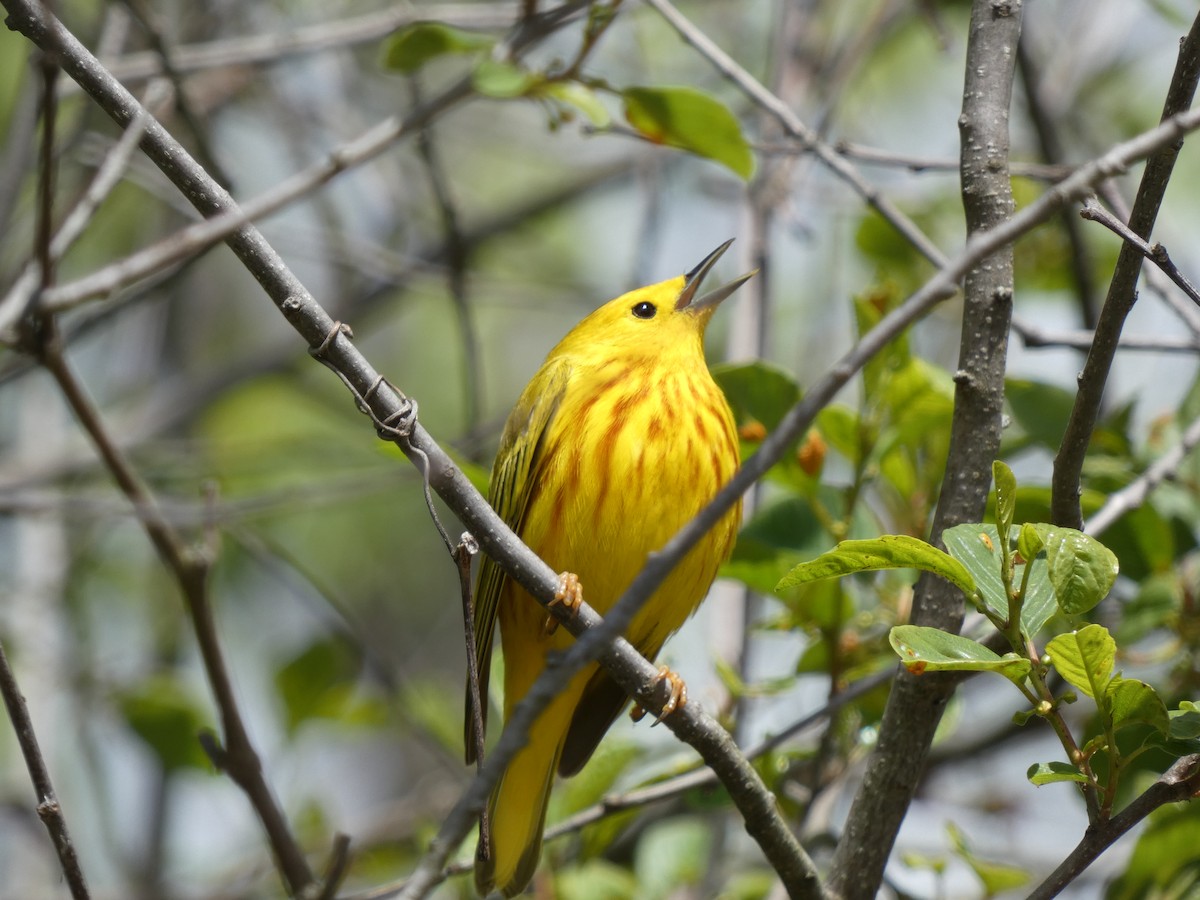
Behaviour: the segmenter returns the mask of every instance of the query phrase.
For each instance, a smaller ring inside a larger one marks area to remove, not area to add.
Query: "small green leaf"
[[[808,582],[865,571],[901,568],[915,568],[937,574],[958,587],[970,597],[975,594],[975,585],[970,574],[960,563],[944,552],[923,541],[907,535],[886,535],[876,539],[843,541],[834,549],[809,562],[796,567],[783,578],[776,587],[777,591]]]
[[[540,77],[511,63],[484,58],[475,68],[472,74],[472,83],[475,90],[482,95],[498,99],[510,99],[527,95],[540,83]]]
[[[1017,483],[1012,470],[1000,460],[995,460],[992,465],[992,470],[996,491],[996,514],[998,533],[1002,546],[1008,547],[1008,533],[1013,523],[1016,505]]]
[[[983,859],[975,854],[969,844],[964,833],[953,823],[947,823],[946,830],[952,846],[961,859],[972,869],[983,884],[988,897],[1019,887],[1029,881],[1029,875],[1022,870],[1012,866]]]
[[[894,626],[889,635],[890,643],[907,669],[915,674],[941,670],[970,671],[997,671],[1018,685],[1023,683],[1031,668],[1030,661],[1011,653],[1000,656],[978,642],[934,628],[910,625]]]
[[[1118,562],[1114,554],[1097,540],[1076,530],[1043,524],[1036,526],[1044,541],[1050,579],[1060,609],[1067,615],[1077,615],[1087,612],[1107,596],[1118,574]]]
[[[333,639],[315,641],[282,666],[275,675],[276,690],[285,707],[287,730],[292,734],[305,721],[316,718],[338,718],[349,709],[354,685],[359,672],[359,661],[345,642]]]
[[[1103,626],[1091,624],[1075,632],[1058,635],[1047,644],[1045,650],[1055,668],[1067,682],[1093,699],[1104,697],[1115,659],[1116,645],[1110,634]]]
[[[581,111],[596,128],[606,128],[611,122],[611,115],[592,88],[577,82],[561,81],[546,84],[542,89],[542,93]]]
[[[1065,762],[1056,761],[1033,764],[1027,771],[1027,777],[1029,781],[1038,786],[1058,782],[1069,782],[1088,783],[1087,777],[1076,767]]]
[[[468,53],[490,47],[494,41],[489,37],[459,30],[438,22],[419,22],[406,27],[389,38],[384,45],[383,63],[386,68],[408,74],[414,73],[430,60],[440,55]]]
[[[1035,559],[1044,549],[1044,542],[1037,527],[1031,523],[1023,523],[1019,531],[1018,540],[1018,551],[1026,561]]]
[[[720,163],[745,180],[749,179],[754,169],[754,157],[736,118],[725,105],[709,95],[688,87],[632,87],[623,91],[625,116],[631,126],[653,142],[680,148]]]
[[[129,726],[158,756],[165,770],[171,771],[189,767],[204,768],[210,764],[198,739],[199,732],[207,726],[208,720],[196,698],[174,677],[163,675],[152,677],[138,683],[136,687],[118,697],[119,706]]]
[[[942,538],[948,552],[968,569],[975,581],[980,597],[997,618],[1006,619],[1008,615],[1008,601],[1003,582],[1000,576],[1001,566],[998,531],[995,526],[967,523],[943,531]],[[1056,611],[1055,595],[1046,575],[1046,559],[1038,558],[1029,563],[1033,568],[1021,609],[1021,623],[1023,632],[1031,637],[1037,633]],[[1014,569],[1014,585],[1021,585],[1025,568],[1023,564]]]
[[[1106,688],[1107,703],[1115,730],[1131,725],[1148,725],[1164,736],[1169,733],[1171,724],[1166,708],[1156,691],[1147,683],[1118,676],[1111,679]]]

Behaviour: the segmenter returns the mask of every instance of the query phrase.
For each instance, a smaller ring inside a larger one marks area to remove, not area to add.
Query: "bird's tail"
[[[531,730],[528,744],[512,759],[492,793],[488,803],[486,829],[482,829],[475,864],[475,884],[482,897],[497,889],[506,897],[513,897],[521,893],[532,879],[539,862],[547,807],[570,713],[570,704],[564,710],[561,695],[540,717]]]

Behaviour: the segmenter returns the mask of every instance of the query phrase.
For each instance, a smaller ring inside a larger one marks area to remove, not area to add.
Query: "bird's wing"
[[[567,386],[571,368],[565,359],[546,365],[525,390],[508,419],[493,469],[489,490],[489,502],[497,513],[514,532],[521,534],[523,521],[536,480],[537,465],[541,457],[546,436]],[[483,720],[486,727],[488,685],[494,632],[499,600],[508,576],[503,569],[485,554],[481,562],[474,598],[474,636]],[[476,740],[469,696],[467,698],[465,727],[466,760],[469,765],[476,760]]]

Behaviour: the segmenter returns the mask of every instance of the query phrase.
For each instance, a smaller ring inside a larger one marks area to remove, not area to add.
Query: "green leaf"
[[[490,47],[494,43],[490,37],[458,30],[439,22],[419,22],[406,27],[389,38],[384,45],[383,63],[386,68],[408,74],[415,72],[432,59],[440,55],[470,53]]]
[[[723,364],[712,367],[712,374],[740,421],[747,418],[756,420],[764,425],[768,431],[775,429],[784,416],[801,398],[801,389],[791,374],[781,368],[762,361],[754,361],[749,363]]]
[[[1020,379],[1006,379],[1005,397],[1013,413],[1013,418],[1032,440],[1043,446],[1056,451],[1061,440],[1065,423],[1069,418],[1074,405],[1075,394],[1057,386]]]
[[[970,596],[975,594],[975,585],[970,574],[960,563],[944,552],[923,541],[907,535],[886,535],[876,539],[843,541],[834,549],[807,563],[801,564],[784,576],[776,587],[776,591],[813,581],[865,571],[901,568],[914,568],[938,574]]]
[[[285,707],[287,732],[292,733],[306,720],[318,718],[342,718],[352,707],[354,690],[360,666],[357,657],[344,641],[336,639],[316,640],[279,669],[275,676],[275,688]]]
[[[1026,561],[1035,559],[1044,549],[1044,542],[1036,525],[1027,522],[1022,524],[1018,536],[1018,552]]]
[[[1058,635],[1046,645],[1045,651],[1058,672],[1067,682],[1093,699],[1104,698],[1107,686],[1115,659],[1116,645],[1110,634],[1103,626],[1092,624],[1072,633]]]
[[[578,775],[562,782],[560,788],[555,791],[552,810],[554,819],[565,817],[600,802],[606,793],[610,791],[617,780],[643,752],[636,744],[619,740],[605,740]],[[454,713],[460,712],[455,704]]]
[[[1037,528],[1044,541],[1050,581],[1059,607],[1067,616],[1086,613],[1106,597],[1118,574],[1118,561],[1114,554],[1097,540],[1074,529],[1039,524]]]
[[[1000,573],[1002,563],[999,548],[999,535],[995,526],[967,523],[943,531],[942,538],[949,553],[966,567],[975,581],[980,597],[995,616],[1001,619],[1008,619],[1008,600]],[[1015,587],[1022,583],[1025,565],[1032,565],[1033,569],[1021,610],[1021,623],[1023,632],[1031,637],[1039,631],[1054,613],[1056,608],[1054,592],[1046,576],[1046,559],[1037,557],[1033,562],[1015,567],[1013,579]]]
[[[546,84],[542,89],[542,93],[581,111],[596,128],[606,128],[611,122],[611,116],[608,110],[600,100],[595,90],[578,82],[563,81]]]
[[[996,491],[996,514],[998,533],[1000,541],[1003,546],[1008,546],[1008,533],[1013,523],[1016,508],[1017,482],[1011,469],[1003,461],[995,460],[992,465],[992,470]]]
[[[724,104],[709,95],[689,87],[632,87],[623,91],[625,117],[632,126],[653,142],[680,148],[722,164],[746,181],[754,172],[754,157],[736,118]]]
[[[540,77],[513,64],[489,59],[479,61],[472,74],[472,83],[475,90],[482,95],[497,99],[510,99],[525,96],[541,83]]]
[[[1019,868],[983,859],[974,853],[961,829],[953,823],[947,823],[946,828],[952,846],[963,861],[973,870],[984,886],[986,893],[989,897],[1007,890],[1012,890],[1028,882],[1030,876]]]
[[[1147,683],[1137,680],[1116,676],[1111,679],[1106,688],[1107,705],[1111,716],[1114,729],[1119,729],[1131,725],[1148,725],[1164,736],[1170,732],[1170,720],[1165,706],[1155,690]]]
[[[205,768],[211,765],[198,739],[198,734],[210,723],[197,699],[174,677],[161,675],[151,677],[140,682],[132,689],[119,695],[116,700],[128,725],[158,756],[165,770],[170,771],[186,768]]]
[[[1029,781],[1038,786],[1059,782],[1069,782],[1088,783],[1087,777],[1076,767],[1068,763],[1059,761],[1052,761],[1031,765],[1027,771],[1027,777]]]
[[[927,671],[951,670],[958,671],[997,671],[1018,685],[1023,683],[1031,668],[1030,661],[1011,653],[1000,656],[985,646],[962,636],[950,634],[935,628],[911,625],[894,626],[889,635],[890,643],[907,669],[915,674],[921,674]]]
[[[635,877],[627,868],[602,859],[589,859],[575,866],[553,869],[553,895],[561,900],[595,900],[602,897],[608,900],[630,900],[639,896],[639,886]]]

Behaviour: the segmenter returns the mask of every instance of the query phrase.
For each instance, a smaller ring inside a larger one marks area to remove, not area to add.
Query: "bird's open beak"
[[[733,242],[731,238],[710,253],[704,260],[685,276],[685,284],[676,303],[676,310],[690,309],[697,310],[714,307],[729,296],[757,273],[757,269],[746,274],[697,298],[695,296],[707,274]]]

